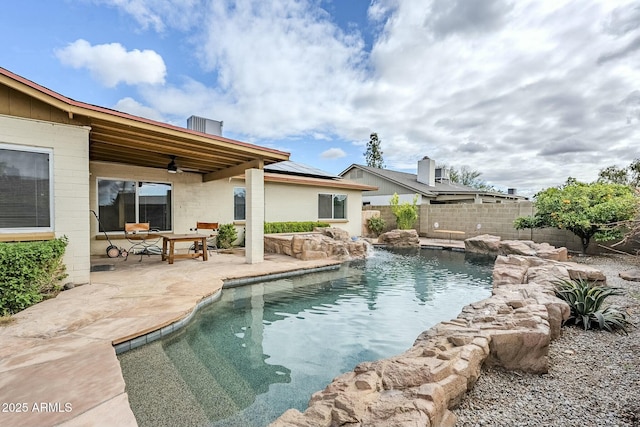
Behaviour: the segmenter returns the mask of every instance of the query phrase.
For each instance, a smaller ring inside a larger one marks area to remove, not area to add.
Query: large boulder
[[[392,247],[420,247],[420,242],[419,237],[417,231],[413,229],[407,230],[394,229],[388,232],[381,234],[378,238],[378,243],[383,244]]]
[[[465,250],[466,252],[482,254],[489,255],[495,255],[499,253],[500,247],[500,243],[501,239],[499,236],[495,236],[487,234],[485,234],[465,239]]]
[[[303,260],[332,259],[340,260],[359,259],[364,258],[370,253],[371,245],[368,241],[361,239],[350,239],[346,231],[338,229],[330,229],[326,234],[316,233],[301,233],[289,235],[275,234],[277,235],[265,235],[264,240],[264,247],[265,253],[270,253],[283,254]]]
[[[546,243],[539,244],[529,240],[503,240],[498,236],[486,234],[469,238],[465,240],[465,251],[469,253],[476,253],[488,255],[516,255],[531,256],[558,261],[567,261],[568,257],[566,247],[556,248]]]
[[[316,227],[313,232],[319,233],[332,239],[342,241],[349,241],[350,237],[349,233],[345,230],[335,227]]]

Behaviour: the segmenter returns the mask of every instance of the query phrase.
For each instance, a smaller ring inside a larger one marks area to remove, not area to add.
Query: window
[[[124,231],[124,223],[150,223],[150,228],[165,231],[172,231],[172,217],[171,213],[172,201],[172,184],[160,183],[104,179],[98,179],[98,201],[100,222],[102,227],[99,231]]]
[[[338,194],[318,194],[318,215],[319,219],[346,219],[346,206],[347,196]]]
[[[243,187],[234,187],[234,220],[239,221],[246,220],[246,189]]]
[[[0,146],[0,230],[7,232],[53,231],[53,191],[52,150],[1,144]]]

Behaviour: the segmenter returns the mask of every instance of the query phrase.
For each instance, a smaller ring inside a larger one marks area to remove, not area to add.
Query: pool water
[[[377,249],[369,259],[345,264],[338,270],[239,287],[224,290],[221,300],[202,310],[190,325],[174,335],[119,356],[131,406],[140,426],[266,426],[289,408],[305,409],[313,392],[324,389],[334,377],[351,370],[360,362],[380,359],[401,353],[411,346],[419,334],[439,322],[456,317],[464,305],[490,296],[493,259],[471,257],[462,252],[433,250],[416,250],[390,251]]]

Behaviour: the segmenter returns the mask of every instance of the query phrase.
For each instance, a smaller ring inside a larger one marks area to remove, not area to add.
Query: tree
[[[596,182],[589,184],[579,182],[571,177],[563,186],[549,188],[536,194],[534,204],[536,211],[534,216],[516,218],[514,225],[515,229],[552,227],[569,230],[581,239],[583,253],[585,253],[592,237],[597,241],[604,241],[618,239],[623,236],[623,228],[616,224],[633,219],[638,212],[639,200],[630,187],[625,185]]]
[[[632,186],[633,187],[640,187],[640,158],[634,160],[630,165],[624,168],[619,168],[616,166],[609,166],[599,171],[598,182],[605,183],[612,183]]]
[[[441,167],[449,170],[449,177],[450,181],[473,188],[486,191],[499,192],[499,191],[485,181],[479,178],[483,174],[477,170],[473,170],[466,166],[462,166],[459,170],[454,167],[448,167],[445,165],[439,167]]]
[[[390,201],[390,204],[392,212],[396,218],[398,228],[403,230],[408,229],[412,229],[418,217],[418,210],[417,206],[418,194],[414,196],[412,204],[405,202],[401,204],[399,202],[399,196],[395,192]]]
[[[367,144],[367,148],[365,153],[365,157],[367,166],[371,167],[380,168],[384,168],[383,153],[380,147],[381,142],[378,137],[377,133],[371,133],[370,140]]]

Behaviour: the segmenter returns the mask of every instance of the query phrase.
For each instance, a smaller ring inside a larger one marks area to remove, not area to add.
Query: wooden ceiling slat
[[[98,120],[92,119],[92,128],[99,129],[111,130],[111,134],[124,134],[132,137],[139,138],[143,136],[159,141],[164,141],[168,143],[175,143],[177,142],[188,143],[200,148],[204,148],[210,146],[217,150],[225,152],[232,152],[248,154],[251,153],[250,158],[255,158],[255,156],[265,157],[264,153],[262,150],[220,139],[216,139],[214,135],[199,135],[191,133],[186,135],[181,132],[175,131],[166,132],[150,131],[146,129],[136,128],[121,123],[107,122],[102,123]]]
[[[134,139],[130,136],[125,136],[114,134],[98,132],[93,131],[91,135],[91,140],[99,143],[116,146],[120,148],[137,149],[163,153],[169,156],[173,155],[187,157],[201,158],[205,157],[217,161],[227,161],[231,164],[235,164],[247,161],[252,158],[243,152],[232,153],[212,147],[201,147],[196,144],[179,142],[167,140],[159,142],[145,138]]]

